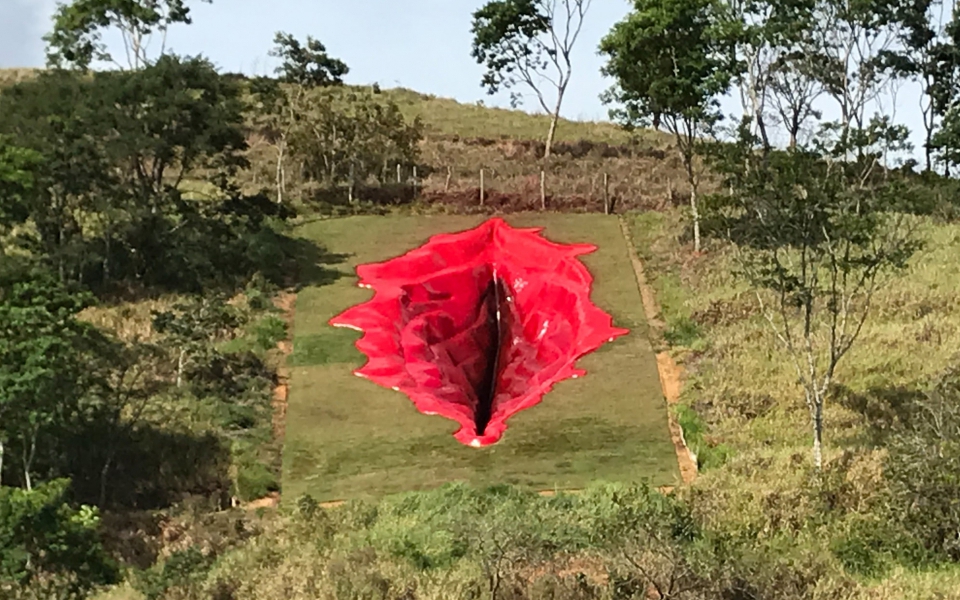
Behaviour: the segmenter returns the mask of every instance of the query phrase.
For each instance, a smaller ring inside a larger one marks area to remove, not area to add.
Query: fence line
[[[408,185],[412,188],[414,198],[427,189],[424,183],[429,176],[422,178],[418,176],[418,169],[416,165],[412,166],[409,178],[404,179],[402,165],[398,163],[396,167],[397,183]],[[613,214],[617,203],[617,194],[611,194],[610,186],[611,182],[610,174],[604,170],[601,174],[600,197],[604,214]],[[490,189],[489,184],[488,169],[480,167],[477,172],[476,181],[478,185],[479,195],[479,201],[478,206],[484,207],[489,196]],[[547,210],[547,194],[549,186],[549,173],[544,169],[539,169],[539,188],[540,210]],[[447,165],[442,189],[444,194],[451,193],[451,185],[454,181],[452,166]],[[672,199],[673,193],[672,183],[668,181],[667,197]],[[593,200],[597,199],[592,191],[588,198]],[[522,192],[503,192],[509,194],[518,194]],[[517,175],[512,178],[523,178],[523,175]],[[596,179],[592,185],[596,185]]]

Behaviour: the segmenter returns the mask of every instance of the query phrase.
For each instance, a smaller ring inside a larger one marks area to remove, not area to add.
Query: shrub
[[[23,587],[43,587],[46,596],[53,598],[82,598],[94,587],[118,582],[119,571],[102,546],[98,532],[100,521],[97,509],[85,505],[75,509],[65,502],[70,481],[61,478],[38,486],[31,491],[9,487],[0,487],[0,598]]]
[[[666,329],[664,332],[664,338],[671,346],[681,346],[691,348],[695,346],[702,336],[702,332],[699,324],[690,317],[683,315],[668,320]]]
[[[174,552],[162,563],[140,573],[133,581],[133,587],[142,594],[146,600],[161,600],[169,596],[175,589],[179,598],[196,598],[199,590],[200,585],[213,564],[213,559],[207,556],[195,545],[182,550]]]
[[[279,483],[275,474],[266,466],[257,462],[249,462],[238,467],[238,471],[236,484],[238,497],[245,501],[249,501],[265,497],[271,492],[279,491]]]
[[[708,443],[705,438],[707,426],[702,417],[692,408],[680,403],[676,408],[677,421],[682,429],[687,446],[696,455],[699,470],[706,470],[719,467],[726,463],[733,454],[733,449],[724,443],[714,444]]]
[[[287,332],[286,323],[280,318],[275,315],[268,315],[255,323],[253,333],[255,337],[257,348],[262,351],[266,351],[275,348],[279,342],[286,338]]]
[[[960,559],[960,484],[960,368],[954,368],[943,374],[924,398],[917,401],[912,408],[908,426],[892,438],[885,467],[885,473],[890,482],[892,495],[891,518],[899,521],[930,551],[941,557],[956,561]]]

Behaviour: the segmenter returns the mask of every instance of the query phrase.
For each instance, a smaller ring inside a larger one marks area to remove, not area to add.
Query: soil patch
[[[287,326],[287,338],[278,342],[277,347],[281,354],[282,359],[277,371],[277,384],[273,391],[272,406],[273,410],[272,425],[274,439],[282,447],[284,439],[288,396],[289,392],[289,371],[286,365],[286,359],[291,354],[293,347],[293,329],[296,294],[290,291],[283,291],[274,298],[274,305],[282,311],[282,318]],[[244,509],[253,510],[264,508],[273,508],[279,505],[280,499],[280,493],[274,492],[267,496],[243,504]]]

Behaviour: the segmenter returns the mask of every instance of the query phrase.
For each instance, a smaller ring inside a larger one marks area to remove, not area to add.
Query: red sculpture
[[[433,236],[426,244],[388,261],[358,266],[359,286],[375,289],[374,298],[351,308],[330,320],[331,325],[356,329],[365,333],[355,346],[368,357],[368,362],[354,374],[406,394],[423,414],[444,416],[461,424],[454,438],[476,448],[498,442],[506,428],[507,418],[536,404],[557,381],[586,374],[574,366],[577,359],[630,330],[612,327],[612,318],[588,299],[593,278],[577,256],[595,251],[596,245],[554,243],[538,235],[542,228],[515,229],[499,218],[492,218],[471,231]]]

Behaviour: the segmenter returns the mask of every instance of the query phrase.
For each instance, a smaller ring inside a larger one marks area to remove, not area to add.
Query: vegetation
[[[473,13],[473,58],[487,69],[481,82],[490,94],[522,84],[534,92],[540,106],[551,118],[544,149],[544,159],[550,156],[564,97],[572,76],[571,54],[579,36],[592,0],[492,0]],[[553,87],[557,101],[553,105],[549,104],[547,89]],[[522,96],[514,91],[511,97],[514,108],[519,105]]]
[[[59,6],[47,41],[52,70],[11,74],[0,93],[0,596],[14,598],[234,599],[311,598],[822,598],[951,598],[960,590],[959,366],[960,296],[957,107],[960,56],[955,7],[937,1],[639,0],[601,43],[615,87],[607,97],[622,125],[560,122],[549,102],[545,117],[464,105],[407,91],[343,85],[348,68],[317,39],[276,35],[277,77],[249,79],[220,73],[203,58],[147,51],[149,38],[190,20],[189,2],[79,0]],[[529,207],[529,177],[547,153],[551,210],[599,211],[602,174],[610,174],[619,215],[516,215],[515,223],[544,223],[556,239],[609,241],[585,260],[594,272],[596,300],[634,333],[583,360],[590,376],[560,385],[551,397],[569,410],[518,414],[511,438],[487,453],[449,451],[449,423],[417,415],[351,376],[354,334],[324,326],[331,314],[366,296],[350,279],[352,265],[397,254],[438,231],[475,224],[480,215],[429,215]],[[523,69],[559,68],[560,102],[571,71],[568,52],[589,3],[493,2],[474,14],[475,53],[494,87],[524,83]],[[633,274],[626,266],[617,218],[630,229],[663,310],[649,325],[655,344],[683,365],[687,380],[675,415],[701,468],[696,482],[658,491],[677,472]],[[923,98],[923,161],[909,160],[908,131],[880,99],[904,80],[919,81]],[[123,59],[106,55],[102,40],[119,32],[132,52],[120,70],[90,70]],[[502,196],[481,209],[473,196],[480,167]],[[721,119],[717,100],[731,90],[740,94],[744,114]],[[293,336],[286,331],[289,316],[291,290],[298,290]],[[553,486],[583,487],[579,493],[537,494]],[[630,405],[625,389],[644,397]]]

